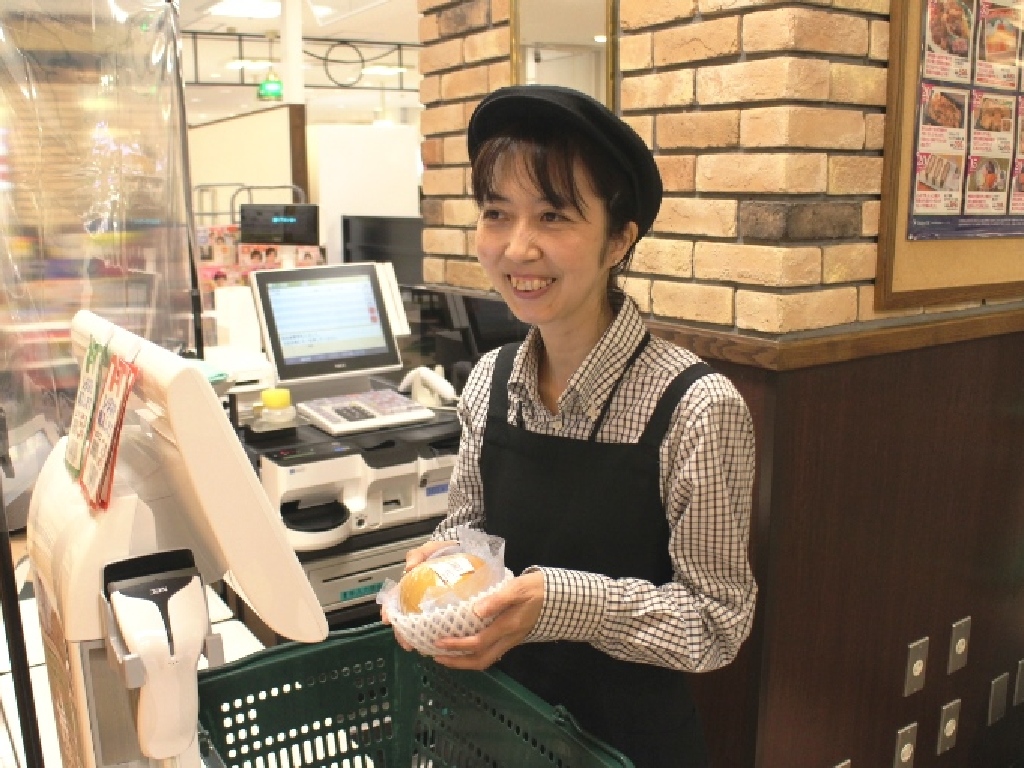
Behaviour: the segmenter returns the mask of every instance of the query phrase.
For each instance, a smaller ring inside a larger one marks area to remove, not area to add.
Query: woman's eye
[[[568,217],[561,212],[552,210],[544,212],[541,216],[542,221],[549,222],[556,222],[567,221]]]
[[[483,209],[480,214],[481,219],[488,220],[495,220],[501,217],[501,212],[495,209]]]

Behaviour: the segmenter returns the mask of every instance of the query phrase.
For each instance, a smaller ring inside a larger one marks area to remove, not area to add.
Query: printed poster
[[[970,237],[1021,237],[1024,233],[1024,54],[1024,0],[922,0],[921,64],[907,235],[909,239],[950,239]]]
[[[239,237],[239,227],[235,225],[226,225],[224,226],[202,226],[196,227],[196,236],[202,264],[235,264],[237,260],[236,247]]]

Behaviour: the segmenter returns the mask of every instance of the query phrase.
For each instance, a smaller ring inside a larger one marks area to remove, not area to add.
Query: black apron
[[[660,494],[659,447],[676,406],[691,383],[712,370],[702,362],[681,373],[664,392],[638,444],[600,443],[594,440],[615,391],[609,397],[588,441],[527,432],[520,417],[517,426],[508,425],[508,383],[518,344],[502,348],[496,362],[480,461],[487,532],[505,538],[505,563],[516,574],[532,564],[604,574],[613,578],[636,577],[660,586],[672,580],[672,566],[668,551],[670,532]],[[662,667],[618,660],[585,643],[563,641],[520,645],[508,652],[497,666],[550,704],[563,704],[585,730],[624,753],[639,768],[703,768],[709,764],[701,727],[685,673]],[[626,371],[650,338],[646,336],[626,366]]]

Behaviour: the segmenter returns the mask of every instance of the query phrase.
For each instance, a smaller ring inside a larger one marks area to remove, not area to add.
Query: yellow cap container
[[[263,406],[268,409],[283,409],[287,408],[291,405],[290,390],[283,388],[270,388],[262,391],[260,395]]]

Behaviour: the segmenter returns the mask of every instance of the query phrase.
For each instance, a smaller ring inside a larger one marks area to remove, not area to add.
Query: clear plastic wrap
[[[187,179],[178,64],[178,21],[175,6],[163,0],[65,3],[19,0],[0,3],[0,402],[7,416],[19,498],[37,472],[22,444],[38,455],[38,439],[65,433],[73,408],[78,371],[70,351],[70,319],[79,308],[88,308],[115,323],[171,349],[194,348],[186,201]],[[26,500],[7,496],[8,505]]]
[[[434,560],[444,559],[453,554],[462,553],[477,556],[487,576],[480,591],[465,599],[446,583],[461,575],[458,567],[454,573],[449,568],[440,568],[439,586],[426,591],[419,605],[420,612],[406,612],[402,610],[401,583],[389,579],[385,581],[377,597],[377,602],[386,608],[390,620],[396,632],[419,652],[428,655],[455,655],[436,647],[438,639],[449,637],[466,637],[477,633],[490,623],[477,615],[473,609],[474,602],[492,593],[514,575],[504,565],[504,540],[469,528],[460,528],[457,541],[433,554],[424,564],[428,568]]]

